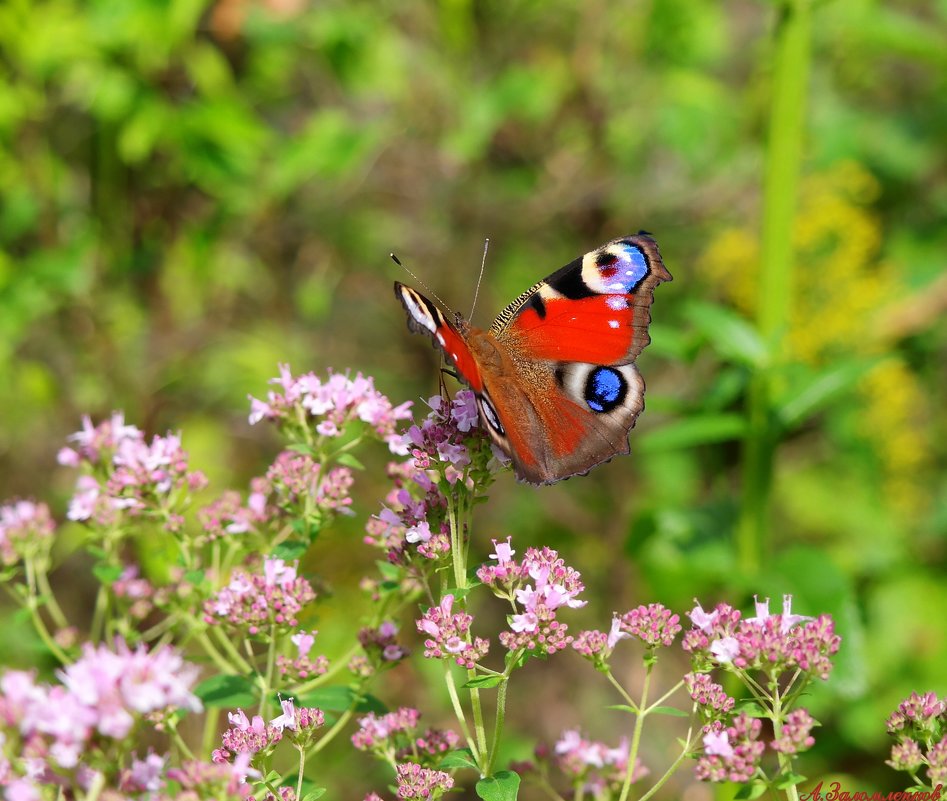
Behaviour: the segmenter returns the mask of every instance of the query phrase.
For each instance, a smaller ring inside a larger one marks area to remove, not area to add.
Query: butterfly
[[[474,391],[480,416],[493,442],[511,458],[516,478],[534,484],[548,484],[583,473],[617,455],[629,453],[628,434],[644,406],[645,384],[634,362],[650,339],[648,331],[654,287],[672,279],[661,259],[656,242],[645,232],[614,240],[574,260],[520,295],[501,312],[489,329],[479,329],[455,313],[452,322],[435,304],[410,287],[395,281],[395,293],[407,312],[409,330],[430,335],[462,380]]]

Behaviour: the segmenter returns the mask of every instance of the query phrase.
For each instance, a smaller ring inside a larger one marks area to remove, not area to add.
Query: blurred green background
[[[798,613],[832,612],[845,641],[832,682],[811,700],[822,737],[803,765],[806,775],[845,774],[852,790],[904,786],[886,766],[885,717],[910,690],[947,692],[945,545],[947,541],[947,281],[943,268],[947,246],[947,1],[830,0],[811,6],[811,67],[796,82],[806,91],[800,183],[789,191],[793,278],[788,322],[769,338],[757,334],[767,144],[771,112],[782,90],[774,79],[782,3],[703,0],[492,2],[309,2],[305,0],[4,0],[0,15],[0,495],[46,498],[61,519],[74,477],[55,466],[55,453],[85,412],[97,420],[116,408],[150,433],[181,430],[195,466],[210,474],[213,494],[262,471],[278,445],[268,431],[246,425],[247,393],[261,396],[279,361],[301,371],[362,370],[396,402],[437,392],[437,357],[425,339],[410,336],[391,290],[393,250],[440,296],[465,313],[472,303],[484,237],[492,242],[475,322],[483,327],[511,298],[562,264],[611,238],[645,229],[655,234],[674,281],[656,291],[652,345],[638,361],[649,385],[646,411],[632,437],[632,455],[556,487],[534,490],[504,474],[478,520],[478,538],[512,534],[520,547],[550,543],[584,574],[592,603],[578,627],[605,626],[612,611],[657,599],[683,612],[697,595],[705,603],[793,592]],[[619,720],[563,704],[562,688],[595,679],[565,659],[533,668],[534,690],[557,702],[512,712],[523,732],[548,737],[584,721],[592,736],[615,739]],[[354,521],[328,544],[323,566],[342,596],[358,580],[348,564],[366,516],[376,511],[385,486],[381,475],[363,476]],[[771,442],[772,490],[747,498],[758,476],[746,461],[755,408]],[[742,551],[737,533],[755,502],[765,511],[765,535]],[[762,372],[771,390],[763,406],[751,397]]]

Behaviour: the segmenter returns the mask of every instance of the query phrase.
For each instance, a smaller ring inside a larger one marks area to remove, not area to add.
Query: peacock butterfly
[[[533,484],[548,484],[588,471],[595,466],[629,450],[628,435],[644,405],[645,384],[634,362],[650,339],[648,329],[655,285],[671,279],[653,239],[643,231],[637,235],[616,239],[564,266],[520,295],[501,312],[488,330],[478,329],[455,313],[453,323],[432,302],[411,288],[395,281],[395,293],[407,311],[410,331],[429,334],[476,396],[481,419],[495,444],[511,458],[517,478]]]

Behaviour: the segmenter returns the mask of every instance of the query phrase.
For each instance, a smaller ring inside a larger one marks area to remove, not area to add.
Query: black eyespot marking
[[[584,399],[591,410],[598,413],[607,413],[621,405],[627,393],[627,381],[621,373],[612,368],[601,366],[592,370],[589,374],[585,386]]]
[[[563,367],[556,367],[554,371],[554,377],[558,385],[562,388],[565,384],[565,371]]]
[[[598,294],[589,287],[583,279],[581,267],[582,259],[576,259],[558,272],[563,274],[549,281],[551,288],[568,299],[576,300],[594,296]]]
[[[614,264],[619,258],[612,253],[606,251],[598,254],[596,258],[596,265],[599,267],[606,267]]]
[[[482,416],[490,427],[500,436],[505,436],[505,431],[491,402],[485,396],[481,395],[477,398]]]
[[[530,298],[526,305],[535,311],[540,320],[545,319],[547,312],[545,302],[537,291]]]

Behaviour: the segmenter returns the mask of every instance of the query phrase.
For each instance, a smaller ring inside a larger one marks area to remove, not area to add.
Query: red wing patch
[[[508,328],[510,336],[515,339],[517,348],[533,359],[582,362],[597,364],[613,364],[624,360],[631,347],[635,332],[633,325],[635,308],[633,295],[596,295],[576,300],[563,298],[545,301],[543,317],[535,308],[524,308]]]
[[[434,340],[443,350],[447,359],[454,365],[463,379],[474,391],[479,393],[483,392],[483,382],[478,365],[466,342],[457,330],[445,321],[445,325],[438,326],[433,335]]]

